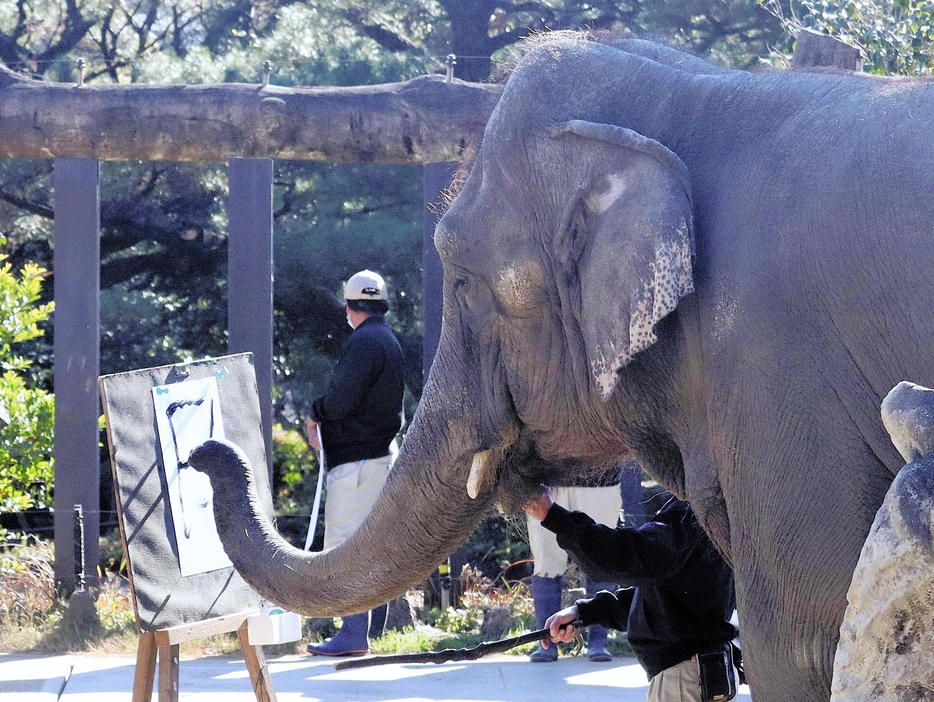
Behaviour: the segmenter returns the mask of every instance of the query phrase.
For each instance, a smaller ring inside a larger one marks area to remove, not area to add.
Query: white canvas
[[[157,429],[165,470],[181,574],[187,576],[233,566],[224,551],[217,533],[213,512],[213,493],[207,476],[188,466],[188,458],[192,450],[209,438],[225,438],[215,376],[152,388],[152,394],[156,413]]]

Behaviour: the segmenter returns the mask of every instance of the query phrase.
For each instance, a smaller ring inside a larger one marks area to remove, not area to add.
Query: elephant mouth
[[[516,440],[501,454],[501,459],[495,467],[496,480],[493,498],[500,510],[507,514],[519,511],[524,503],[542,492],[542,486],[594,486],[611,485],[618,482],[620,467],[625,461],[615,462],[611,464],[594,464],[582,459],[571,457],[555,459],[546,459],[539,453],[533,433],[523,429]]]

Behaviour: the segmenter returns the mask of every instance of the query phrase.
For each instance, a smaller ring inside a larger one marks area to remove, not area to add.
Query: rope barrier
[[[38,509],[28,510],[6,511],[0,511],[0,515],[14,516],[17,515],[43,515],[54,516],[55,511],[52,507],[47,510]],[[96,510],[84,509],[82,514],[86,515],[112,516],[115,521],[118,514],[117,510]],[[313,513],[309,512],[292,512],[273,515],[277,518],[297,518],[310,519]]]

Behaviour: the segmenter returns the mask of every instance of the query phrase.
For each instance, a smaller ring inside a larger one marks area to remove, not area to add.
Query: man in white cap
[[[320,424],[327,472],[324,549],[333,548],[347,539],[361,524],[372,508],[386,480],[396,453],[394,439],[403,423],[404,359],[400,344],[383,317],[389,308],[386,284],[381,276],[368,269],[354,274],[344,285],[344,304],[348,322],[354,330],[344,347],[325,394],[315,400],[306,419],[306,429],[310,445],[320,451],[316,430]],[[368,652],[368,631],[380,636],[386,617],[386,605],[369,612],[343,617],[343,626],[336,635],[319,644],[308,644],[307,651],[314,655],[340,656],[361,655]]]

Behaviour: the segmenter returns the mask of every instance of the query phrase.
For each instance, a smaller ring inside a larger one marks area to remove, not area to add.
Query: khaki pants
[[[701,702],[701,695],[697,656],[662,671],[650,680],[647,698],[647,702]]]
[[[647,696],[647,702],[702,702],[698,662],[696,654],[690,659],[664,670],[651,679]],[[739,674],[734,666],[733,674],[738,686]]]
[[[575,510],[583,512],[599,523],[611,527],[616,527],[620,515],[621,505],[621,497],[618,485],[606,487],[556,487],[549,491],[554,502],[570,510]],[[531,518],[527,518],[530,551],[534,562],[533,574],[540,577],[553,578],[564,574],[568,566],[568,554],[558,546],[555,534],[541,526],[541,522]]]
[[[347,540],[350,536],[363,522],[375,503],[386,481],[396,452],[379,458],[341,464],[329,470],[326,477],[327,495],[325,506],[325,524],[324,549],[332,548]]]

